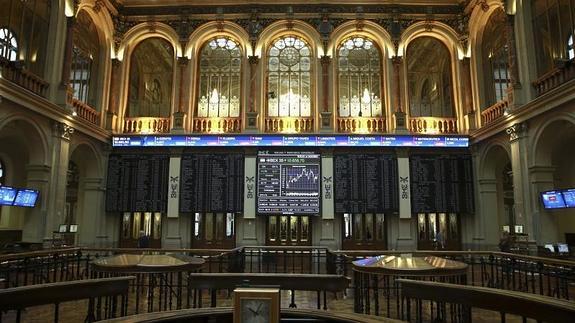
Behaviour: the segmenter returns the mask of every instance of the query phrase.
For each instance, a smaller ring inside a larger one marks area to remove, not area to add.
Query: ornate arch
[[[344,23],[336,28],[331,35],[326,54],[333,57],[338,45],[343,39],[352,35],[356,35],[365,36],[374,40],[382,51],[382,58],[386,57],[385,55],[390,58],[395,55],[395,49],[389,33],[379,25],[371,21],[367,20],[362,22],[362,28],[358,29],[357,25],[358,21],[351,21]]]
[[[321,45],[321,39],[320,35],[314,27],[300,20],[280,20],[271,24],[261,32],[259,39],[256,45],[254,53],[261,58],[263,58],[268,47],[273,40],[284,35],[290,34],[294,34],[299,36],[306,40],[312,50],[312,56],[317,58],[324,55],[323,49]]]
[[[130,54],[140,42],[148,38],[158,37],[166,40],[173,46],[176,57],[182,57],[182,47],[179,40],[179,36],[173,28],[166,24],[158,22],[148,21],[150,22],[141,23],[131,28],[125,35],[118,49],[116,56],[121,62],[127,57],[129,61]]]
[[[552,117],[546,118],[543,122],[537,123],[537,126],[532,130],[530,138],[529,147],[534,147],[531,151],[532,156],[528,156],[528,160],[531,161],[529,166],[534,166],[543,165],[550,162],[549,159],[550,155],[543,148],[542,140],[544,140],[543,135],[549,131],[554,131],[548,129],[550,125],[558,121],[565,121],[575,125],[575,114],[566,112],[562,112],[560,113],[555,113]],[[542,158],[545,153],[548,158]]]
[[[249,39],[249,36],[243,28],[234,22],[226,21],[214,21],[203,24],[196,29],[194,31],[190,36],[184,51],[184,56],[192,60],[194,60],[197,56],[204,43],[208,40],[217,36],[227,36],[237,41],[241,46],[245,56],[253,55],[253,49]]]
[[[485,146],[483,148],[480,153],[479,162],[479,172],[478,176],[480,179],[489,178],[484,175],[490,173],[489,167],[493,168],[494,164],[490,159],[490,157],[494,150],[499,148],[503,150],[506,154],[510,162],[511,160],[511,152],[509,142],[505,139],[507,138],[503,136],[492,141]]]
[[[444,43],[454,59],[454,63],[457,59],[461,59],[466,56],[467,51],[463,47],[459,40],[459,36],[455,30],[449,26],[443,23],[435,21],[429,22],[425,22],[421,21],[411,25],[405,30],[401,36],[397,55],[401,56],[405,55],[408,46],[410,42],[417,38],[425,36],[433,37]]]
[[[91,165],[95,165],[95,169],[91,169],[97,174],[92,174],[90,175],[103,176],[104,172],[103,166],[102,159],[103,158],[94,144],[90,141],[86,139],[82,139],[78,140],[73,140],[70,146],[70,152],[69,156],[71,158],[77,149],[82,149],[82,147],[86,147],[93,155],[95,159],[95,163],[85,163],[90,158],[84,158],[83,163]]]
[[[49,158],[48,139],[49,135],[43,130],[43,126],[41,125],[35,120],[22,115],[13,114],[4,118],[0,123],[0,132],[9,124],[12,122],[21,121],[27,123],[35,132],[39,140],[29,140],[28,135],[24,140],[28,143],[27,147],[30,154],[29,157],[32,164],[44,165],[48,164]],[[32,136],[32,133],[28,133],[26,134]]]

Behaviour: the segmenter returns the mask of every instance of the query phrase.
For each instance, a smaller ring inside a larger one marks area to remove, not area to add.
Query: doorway
[[[161,248],[161,229],[162,213],[158,212],[123,212],[119,244],[119,248],[137,248],[140,235],[141,232],[149,237],[149,248]]]
[[[417,215],[418,225],[418,250],[461,250],[460,222],[458,213],[420,213]]]
[[[342,248],[345,250],[387,250],[387,234],[385,218],[385,214],[367,213],[344,213],[342,222],[343,226],[343,231]]]
[[[193,231],[191,244],[191,248],[206,249],[230,249],[235,248],[235,213],[209,213],[194,213],[193,226]]]
[[[266,236],[266,245],[277,246],[310,246],[312,242],[311,237],[311,220],[309,215],[271,215],[267,217]]]

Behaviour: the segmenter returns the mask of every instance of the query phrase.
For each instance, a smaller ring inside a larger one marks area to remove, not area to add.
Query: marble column
[[[537,202],[533,203],[533,226],[534,236],[539,244],[552,241],[560,241],[564,239],[564,237],[559,236],[558,222],[556,218],[559,214],[555,211],[545,210],[540,202],[540,198],[539,193],[543,191],[551,190],[555,189],[554,177],[555,167],[549,165],[547,166],[532,166],[529,168],[530,180],[530,186],[532,189],[531,199]]]
[[[467,120],[468,130],[476,129],[475,118],[475,112],[473,107],[471,78],[470,61],[470,57],[464,57],[461,63],[462,68],[461,69],[462,91],[462,102],[463,106],[462,111]]]
[[[49,198],[51,194],[50,187],[51,171],[51,167],[44,165],[29,165],[26,167],[27,177],[25,186],[40,191],[38,199],[34,208],[20,208],[16,210],[16,208],[11,208],[10,216],[17,215],[21,215],[23,219],[22,224],[22,241],[39,242],[43,242],[48,211],[49,203]],[[25,214],[14,214],[17,210]]]
[[[497,186],[497,182],[495,178],[489,178],[487,179],[481,179],[477,180],[476,188],[477,188],[476,210],[479,210],[474,217],[473,226],[473,241],[474,249],[479,249],[479,250],[496,248],[499,241],[499,224]]]
[[[322,80],[321,103],[321,124],[320,129],[326,131],[333,131],[332,120],[333,112],[330,111],[329,106],[329,99],[330,95],[329,86],[330,83],[329,78],[329,68],[331,64],[332,58],[325,55],[320,58],[320,60],[322,71]]]
[[[62,69],[61,80],[61,85],[62,89],[67,90],[69,85],[71,68],[73,57],[73,39],[74,33],[75,17],[66,17],[66,39],[64,53],[64,60]]]
[[[392,92],[392,110],[394,114],[395,120],[395,129],[396,133],[407,133],[406,118],[406,114],[402,106],[401,85],[402,78],[401,73],[403,66],[403,56],[394,56],[392,59],[393,69]]]
[[[530,192],[530,184],[528,166],[529,146],[527,132],[527,127],[526,123],[517,123],[506,129],[507,134],[510,136],[511,158],[513,177],[514,201],[516,224],[524,225],[524,233],[528,234],[530,239],[537,239],[533,225],[533,219],[532,198]]]
[[[102,247],[106,246],[106,242],[107,234],[103,225],[103,217],[102,210],[104,210],[105,196],[105,192],[104,179],[99,177],[94,178],[87,178],[83,179],[81,192],[83,193],[81,197],[81,211],[79,209],[77,222],[78,226],[78,231],[77,244],[81,246],[90,247]]]
[[[118,126],[116,123],[119,110],[119,105],[120,81],[120,76],[122,68],[122,62],[115,58],[112,61],[111,75],[110,79],[109,100],[108,109],[106,113],[105,128],[108,130],[114,130],[119,131]]]
[[[508,53],[509,85],[507,89],[507,98],[509,103],[509,107],[512,109],[521,104],[521,96],[518,94],[521,89],[521,84],[519,80],[519,73],[517,61],[517,53],[516,49],[514,25],[515,16],[508,14],[505,23],[505,35],[506,45],[508,49],[507,53]]]
[[[248,101],[248,110],[246,113],[246,118],[245,129],[249,131],[256,131],[258,127],[257,116],[258,118],[258,107],[256,106],[258,101],[257,98],[256,87],[258,78],[257,75],[257,69],[260,59],[258,56],[249,56],[248,59],[250,67],[250,71]]]
[[[174,110],[173,118],[172,133],[185,133],[184,124],[187,108],[187,97],[184,93],[184,89],[188,88],[188,84],[189,77],[185,77],[191,73],[187,73],[188,63],[189,61],[187,57],[178,57],[178,61],[179,71],[177,77],[178,90],[177,105],[177,109]]]

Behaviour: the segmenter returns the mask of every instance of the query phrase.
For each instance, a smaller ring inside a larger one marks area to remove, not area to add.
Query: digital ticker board
[[[394,135],[259,135],[239,134],[237,135],[148,135],[126,136],[113,136],[112,141],[113,147],[242,147],[246,146],[259,147],[443,147],[464,148],[469,146],[469,138],[465,136],[430,136]]]
[[[309,152],[259,152],[257,159],[257,214],[306,214],[317,215],[320,211],[320,199],[321,177],[320,172],[321,158],[319,153]]]

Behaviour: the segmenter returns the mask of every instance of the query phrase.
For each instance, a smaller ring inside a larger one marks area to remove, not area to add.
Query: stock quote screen
[[[310,152],[271,152],[263,151],[258,153],[257,162],[257,214],[301,214],[316,215],[320,213],[321,163],[320,153]]]

